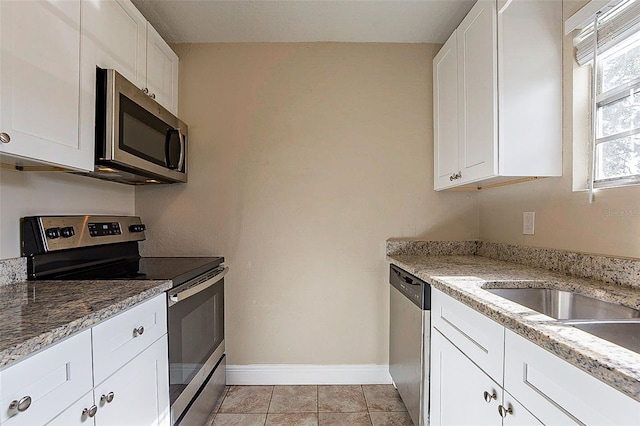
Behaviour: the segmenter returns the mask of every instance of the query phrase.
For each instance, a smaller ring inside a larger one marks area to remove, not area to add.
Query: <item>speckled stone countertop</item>
[[[460,301],[556,355],[640,402],[640,354],[611,343],[486,291],[483,288],[496,288],[543,287],[574,291],[586,295],[640,309],[640,288],[567,275],[539,268],[475,255],[441,256],[418,254],[388,253],[387,258],[390,262],[428,282],[434,287]]]
[[[83,330],[128,308],[163,292],[171,288],[171,281],[145,281],[141,280],[91,281],[25,281],[0,286],[0,369],[79,331]]]

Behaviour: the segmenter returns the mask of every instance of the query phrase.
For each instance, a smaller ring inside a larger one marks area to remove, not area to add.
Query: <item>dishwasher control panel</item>
[[[424,281],[412,275],[400,268],[394,265],[390,265],[390,284],[404,295],[417,306],[424,310],[430,310],[431,301],[430,298],[430,285]]]

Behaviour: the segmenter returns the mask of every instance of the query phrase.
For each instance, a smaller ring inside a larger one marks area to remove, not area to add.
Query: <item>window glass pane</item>
[[[596,160],[596,180],[636,175],[640,175],[640,134],[618,139],[605,143],[597,145]]]
[[[640,93],[637,93],[632,96],[628,96],[617,101],[605,105],[599,108],[598,113],[598,137],[604,137],[628,130],[640,127]]]
[[[636,38],[633,42],[620,49],[616,49],[612,52],[602,57],[601,68],[601,88],[600,92],[605,92],[612,89],[629,82],[640,77],[640,41]]]

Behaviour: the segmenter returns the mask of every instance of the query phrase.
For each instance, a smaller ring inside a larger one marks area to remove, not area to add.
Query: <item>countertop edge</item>
[[[600,352],[594,350],[586,344],[585,340],[597,340],[599,346],[609,346],[614,351],[624,351],[635,357],[636,354],[615,344],[603,340],[551,318],[482,290],[479,285],[483,281],[478,281],[477,289],[486,293],[487,297],[479,297],[472,292],[446,282],[446,278],[433,276],[423,270],[415,268],[392,255],[387,255],[387,261],[426,281],[434,287],[502,325],[537,345],[637,401],[640,401],[640,370]],[[500,299],[502,304],[511,305],[521,312],[527,310],[535,320],[525,321],[508,312],[503,307],[490,303],[492,298]],[[431,256],[424,256],[425,261]]]
[[[154,287],[144,290],[137,294],[116,302],[106,307],[71,321],[69,323],[28,339],[18,344],[1,351],[0,352],[0,370],[4,369],[79,332],[83,331],[132,307],[151,298],[161,294],[172,287],[172,282],[169,280],[161,283]]]

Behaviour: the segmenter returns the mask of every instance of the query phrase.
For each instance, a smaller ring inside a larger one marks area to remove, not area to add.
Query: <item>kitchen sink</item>
[[[610,320],[608,321],[589,321],[573,322],[567,323],[570,325],[591,334],[640,354],[640,321],[620,321]]]
[[[640,311],[625,306],[596,299],[576,293],[546,288],[492,288],[485,290],[558,320],[574,320],[578,319],[603,320],[640,319]]]

